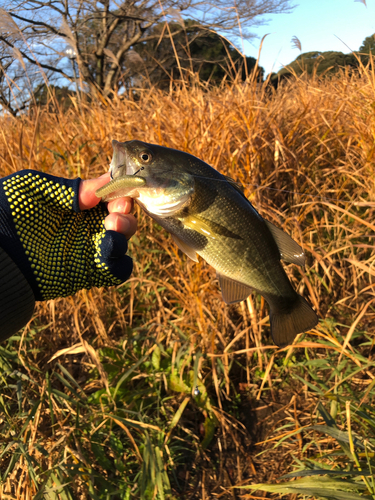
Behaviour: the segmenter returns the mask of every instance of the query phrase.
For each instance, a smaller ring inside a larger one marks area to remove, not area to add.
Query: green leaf
[[[257,490],[275,493],[286,494],[299,494],[312,497],[329,498],[333,500],[370,500],[371,496],[363,496],[356,492],[359,490],[366,490],[366,485],[353,484],[346,480],[342,480],[326,477],[321,477],[318,482],[316,478],[303,478],[295,481],[269,485],[264,483],[251,485],[241,486],[235,488]]]
[[[332,428],[337,428],[336,422],[335,421],[332,417],[327,411],[324,406],[320,401],[318,405],[318,410],[321,415],[328,426]]]
[[[354,476],[352,477],[361,476],[370,476],[372,475],[371,471],[367,470],[357,471],[341,471],[337,470],[317,469],[308,469],[304,470],[293,472],[282,476],[281,479],[284,479],[296,477],[301,477],[321,475],[334,476]]]
[[[183,412],[185,409],[187,405],[190,400],[190,397],[186,397],[173,417],[170,424],[169,429],[170,430],[174,428],[177,424],[179,421],[181,417]]]
[[[165,498],[164,494],[163,475],[164,468],[163,467],[163,463],[162,463],[160,450],[158,446],[155,447],[156,469],[156,481],[159,497],[160,495],[160,500],[164,500]]]
[[[97,463],[104,469],[108,471],[112,470],[113,466],[112,461],[107,458],[103,445],[98,443],[91,442],[91,448],[93,453],[94,453]]]
[[[110,444],[110,448],[117,453],[120,454],[123,452],[123,445],[121,440],[115,433],[111,432],[109,440]]]
[[[205,449],[208,447],[214,436],[216,427],[214,420],[208,417],[205,420],[204,425],[205,435],[203,440],[201,444],[202,448]]]
[[[116,468],[119,472],[124,473],[126,469],[126,465],[125,467],[122,456],[121,458],[116,459],[114,460],[114,464]]]
[[[322,416],[326,423],[329,428],[334,429],[338,429],[335,421],[332,417],[327,411],[321,402],[319,402],[318,406],[318,410]],[[341,447],[350,460],[354,460],[349,446],[343,441],[336,438]]]
[[[190,393],[191,391],[190,387],[180,378],[179,373],[178,375],[175,371],[173,372],[172,372],[169,378],[169,384],[168,384],[170,389],[176,392],[186,393]]]
[[[156,346],[152,354],[152,360],[151,358],[152,364],[153,366],[156,371],[159,371],[160,369],[161,350],[160,350],[159,346],[156,345]]]
[[[45,149],[51,152],[54,156],[55,160],[60,158],[61,159],[65,161],[67,163],[69,163],[67,157],[65,155],[55,151],[46,147],[45,148]]]
[[[29,424],[30,420],[33,419],[34,416],[38,408],[41,403],[41,400],[39,400],[35,402],[33,407],[29,413],[27,418],[20,432],[19,433],[19,439],[21,439],[23,433]]]
[[[43,489],[34,497],[34,500],[74,500],[68,488],[68,483],[63,484],[58,477],[58,472],[57,474],[51,473],[51,474]]]
[[[77,392],[69,382],[69,381],[64,378],[64,377],[57,373],[54,373],[54,376],[71,392],[78,401],[84,402],[84,400],[81,396],[81,395],[77,393]],[[83,392],[82,389],[81,392]]]
[[[350,442],[349,438],[349,434],[346,432],[333,427],[327,426],[313,425],[315,426],[310,426],[309,429],[311,429],[327,434],[335,439],[339,442],[343,442],[348,443]],[[359,447],[365,450],[365,446],[359,441],[359,439],[354,436],[353,437],[353,441],[354,445]]]
[[[137,361],[133,366],[124,373],[117,384],[114,392],[113,397],[115,400],[117,392],[120,388],[121,386],[133,371],[147,359],[148,355],[145,355]]]

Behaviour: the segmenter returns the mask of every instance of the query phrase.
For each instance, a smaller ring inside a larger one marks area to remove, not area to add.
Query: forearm
[[[0,342],[15,333],[27,323],[33,314],[35,301],[47,300],[71,295],[82,289],[117,285],[127,280],[132,272],[132,260],[127,254],[127,240],[136,230],[136,220],[129,212],[133,203],[128,199],[117,200],[106,207],[95,195],[95,190],[109,179],[109,173],[96,180],[65,179],[35,171],[23,170],[0,180]]]

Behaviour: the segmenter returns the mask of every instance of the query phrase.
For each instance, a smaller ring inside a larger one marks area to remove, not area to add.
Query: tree
[[[375,55],[375,34],[372,35],[367,37],[363,40],[362,44],[359,49],[359,53],[363,54],[367,54],[371,53],[371,54]]]
[[[159,33],[159,37],[147,42],[138,44],[135,49],[138,56],[138,71],[140,62],[143,66],[145,75],[151,85],[166,89],[174,79],[180,80],[182,71],[184,79],[191,73],[198,74],[201,81],[205,81],[215,85],[220,84],[225,77],[239,77],[244,80],[251,75],[256,65],[256,59],[252,57],[244,57],[227,39],[212,31],[208,31],[202,27],[197,26],[195,22],[188,20],[185,24],[184,32],[178,32],[174,23],[169,24],[170,29],[177,33],[173,38],[173,51],[170,38],[161,38],[160,36],[166,28],[165,22],[160,23],[151,29],[154,34]],[[258,66],[257,72],[258,81],[263,79],[264,69]]]
[[[73,81],[77,75],[92,92],[99,91],[106,95],[121,88],[125,72],[132,66],[129,56],[139,44],[159,40],[160,37],[175,35],[184,31],[183,16],[192,20],[199,29],[215,30],[232,35],[238,35],[238,21],[241,22],[243,36],[251,36],[250,27],[261,23],[263,14],[289,12],[292,8],[289,0],[236,0],[232,6],[224,0],[217,0],[208,3],[204,0],[120,0],[40,0],[0,0],[1,9],[0,14],[0,41],[11,49],[17,48],[24,61],[46,71],[50,71],[62,79]],[[162,34],[152,29],[163,20],[168,22],[174,21],[173,33],[168,24]],[[10,19],[18,24],[18,31],[11,25]]]
[[[48,107],[49,110],[55,110],[54,105],[57,101],[60,107],[66,110],[72,105],[72,97],[76,97],[76,92],[73,90],[65,86],[60,87],[52,84],[47,85],[43,84],[35,91],[34,96],[34,104],[37,106]]]
[[[285,78],[292,76],[292,74],[300,75],[304,72],[310,75],[314,73],[318,75],[336,73],[341,67],[349,67],[353,69],[358,67],[359,63],[357,58],[354,53],[345,54],[341,52],[329,51],[323,52],[315,51],[313,52],[308,52],[300,55],[293,61],[284,68],[281,69],[278,73],[271,76],[271,81],[275,87],[279,81]]]
[[[0,108],[5,109],[14,116],[28,107],[32,101],[35,101],[35,94],[44,83],[43,76],[47,79],[48,76],[39,74],[31,81],[29,76],[30,72],[30,65],[25,62],[16,47],[12,48],[0,41]]]

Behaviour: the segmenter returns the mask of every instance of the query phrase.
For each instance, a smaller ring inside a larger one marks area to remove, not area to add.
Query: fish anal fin
[[[184,253],[191,259],[196,262],[198,262],[198,260],[196,252],[193,248],[189,246],[185,243],[179,238],[176,235],[172,234],[171,235],[174,241],[180,250]]]
[[[243,301],[251,294],[252,288],[248,286],[228,278],[218,273],[217,275],[221,289],[223,299],[227,304],[231,304]]]
[[[266,224],[272,235],[279,249],[280,254],[282,260],[291,263],[304,267],[305,263],[305,255],[302,248],[286,233],[282,230],[277,227],[267,220],[265,220]]]

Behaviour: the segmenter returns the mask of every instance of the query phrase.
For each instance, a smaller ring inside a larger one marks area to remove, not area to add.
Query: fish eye
[[[146,164],[151,162],[152,158],[152,157],[151,153],[147,151],[144,151],[139,154],[139,157],[142,162],[142,163],[146,163]]]

